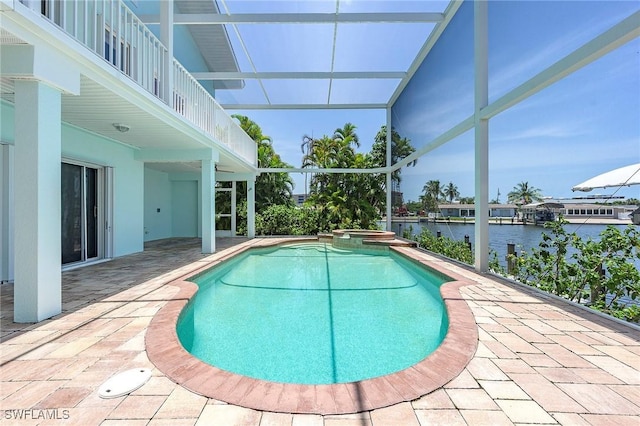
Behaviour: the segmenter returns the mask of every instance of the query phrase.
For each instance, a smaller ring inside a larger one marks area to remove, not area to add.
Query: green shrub
[[[632,224],[623,231],[613,226],[608,226],[600,235],[600,241],[595,241],[590,238],[584,240],[575,233],[567,233],[563,225],[568,223],[562,216],[558,221],[545,223],[545,228],[550,229],[550,234],[544,233],[538,247],[528,252],[522,251],[520,255],[512,258],[515,266],[514,276],[519,281],[575,302],[584,304],[613,316],[636,322],[640,319],[640,307],[626,304],[624,299],[640,300],[640,272],[633,262],[640,257],[640,233]]]
[[[315,209],[307,207],[300,207],[280,205],[272,205],[264,210],[262,213],[256,214],[256,234],[261,235],[315,235],[319,233],[318,224],[318,215]]]
[[[420,234],[413,237],[414,240],[418,242],[419,246],[425,249],[468,264],[473,264],[473,257],[472,252],[468,244],[462,241],[456,241],[446,237],[440,237],[434,236],[428,229],[423,228]]]

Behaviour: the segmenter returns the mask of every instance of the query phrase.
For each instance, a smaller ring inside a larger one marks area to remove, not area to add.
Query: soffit
[[[163,107],[159,108],[163,117],[150,112],[155,108],[138,106],[124,97],[117,94],[117,90],[107,88],[83,76],[81,76],[81,96],[62,95],[62,121],[71,125],[110,139],[135,149],[160,149],[175,150],[178,146],[182,151],[199,150],[212,145],[211,141],[205,136],[198,137],[193,135],[201,134],[200,130],[193,128],[180,117],[176,118],[177,122],[182,124],[182,128],[177,127],[169,115],[174,113]],[[250,171],[250,167],[227,152],[220,151],[220,160],[217,164],[220,169],[242,172]],[[179,162],[177,163],[158,163],[155,169],[170,172],[186,172],[199,170],[199,164]],[[0,87],[3,101],[14,103],[14,85],[12,79],[0,78]],[[130,129],[126,132],[119,132],[113,124],[122,124]],[[154,99],[149,102],[159,102]]]

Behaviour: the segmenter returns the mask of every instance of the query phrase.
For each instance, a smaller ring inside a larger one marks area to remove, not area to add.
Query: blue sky
[[[599,173],[640,161],[640,41],[635,39],[492,119],[490,123],[490,197],[495,198],[499,189],[501,202],[518,182],[527,181],[547,196],[572,197],[571,187]],[[640,8],[638,2],[592,2],[502,2],[490,6],[490,22],[501,22],[490,31],[490,101],[496,99]],[[473,105],[472,51],[468,45],[471,36],[459,28],[448,42],[432,53],[424,85],[411,96],[412,107],[394,117],[394,126],[418,147],[470,115]],[[326,71],[331,69],[333,25],[264,26],[238,26],[257,71]],[[303,135],[323,136],[350,121],[356,125],[363,151],[367,151],[385,118],[385,110],[259,110],[231,112],[251,116],[274,141],[274,147],[287,163],[299,167],[302,156],[300,146]],[[354,25],[339,25],[333,70],[383,71],[406,70],[432,25],[420,24],[398,27],[391,24],[361,24],[364,33],[356,32]],[[415,168],[404,168],[402,189],[406,199],[417,200],[426,181],[433,179],[456,184],[463,196],[473,196],[473,134],[472,130],[422,157]],[[327,101],[327,81],[264,81],[271,103],[298,102],[319,103]],[[393,92],[397,80],[358,82],[334,81],[331,91],[331,101],[385,102]],[[226,0],[231,12],[268,11],[284,8],[293,12],[335,12],[335,3],[324,1],[296,2],[251,2]],[[443,2],[388,2],[340,1],[340,11],[374,11],[438,10]],[[264,95],[257,82],[248,80],[246,90],[217,94],[221,103],[264,103]],[[230,26],[228,30],[242,71],[252,68]],[[640,186],[618,190],[617,195],[640,198]],[[304,192],[304,178],[296,173],[296,192]],[[614,189],[592,191],[610,195]],[[274,40],[280,40],[278,49],[273,49]]]

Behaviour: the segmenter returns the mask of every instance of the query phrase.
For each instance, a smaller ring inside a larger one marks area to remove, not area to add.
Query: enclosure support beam
[[[237,228],[237,182],[232,180],[231,185],[231,216],[230,220],[231,236],[236,236]]]
[[[475,113],[474,117],[475,133],[475,259],[475,269],[480,272],[488,271],[488,252],[489,248],[488,223],[489,206],[488,205],[488,119],[481,118],[481,110],[488,105],[488,1],[476,1],[474,5],[474,56],[475,78]]]
[[[391,232],[392,226],[392,175],[390,171],[386,171],[386,230]],[[392,149],[391,145],[392,141],[392,131],[391,133],[392,124],[391,107],[388,107],[386,113],[387,138],[386,139],[386,167],[388,170],[391,165]]]
[[[247,238],[255,238],[255,176],[251,179],[247,180]]]

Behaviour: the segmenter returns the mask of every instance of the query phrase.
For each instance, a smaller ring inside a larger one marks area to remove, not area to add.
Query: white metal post
[[[391,232],[392,226],[392,175],[389,170],[386,174],[386,230]],[[392,125],[391,106],[387,107],[386,120],[387,135],[386,140],[386,167],[391,168],[392,152]]]
[[[237,188],[237,182],[232,180],[231,185],[231,219],[230,217],[231,236],[236,236],[237,228]]]
[[[255,238],[255,176],[252,178],[247,180],[247,238]]]
[[[162,64],[162,73],[161,77],[162,93],[162,97],[172,109],[174,105],[173,84],[174,84],[173,77],[174,40],[174,34],[173,27],[174,21],[173,17],[174,11],[173,1],[160,1],[160,41],[166,48]]]
[[[475,82],[475,194],[475,270],[483,272],[488,270],[488,253],[489,249],[488,222],[488,119],[481,119],[481,111],[488,103],[488,1],[474,1],[474,50]]]

